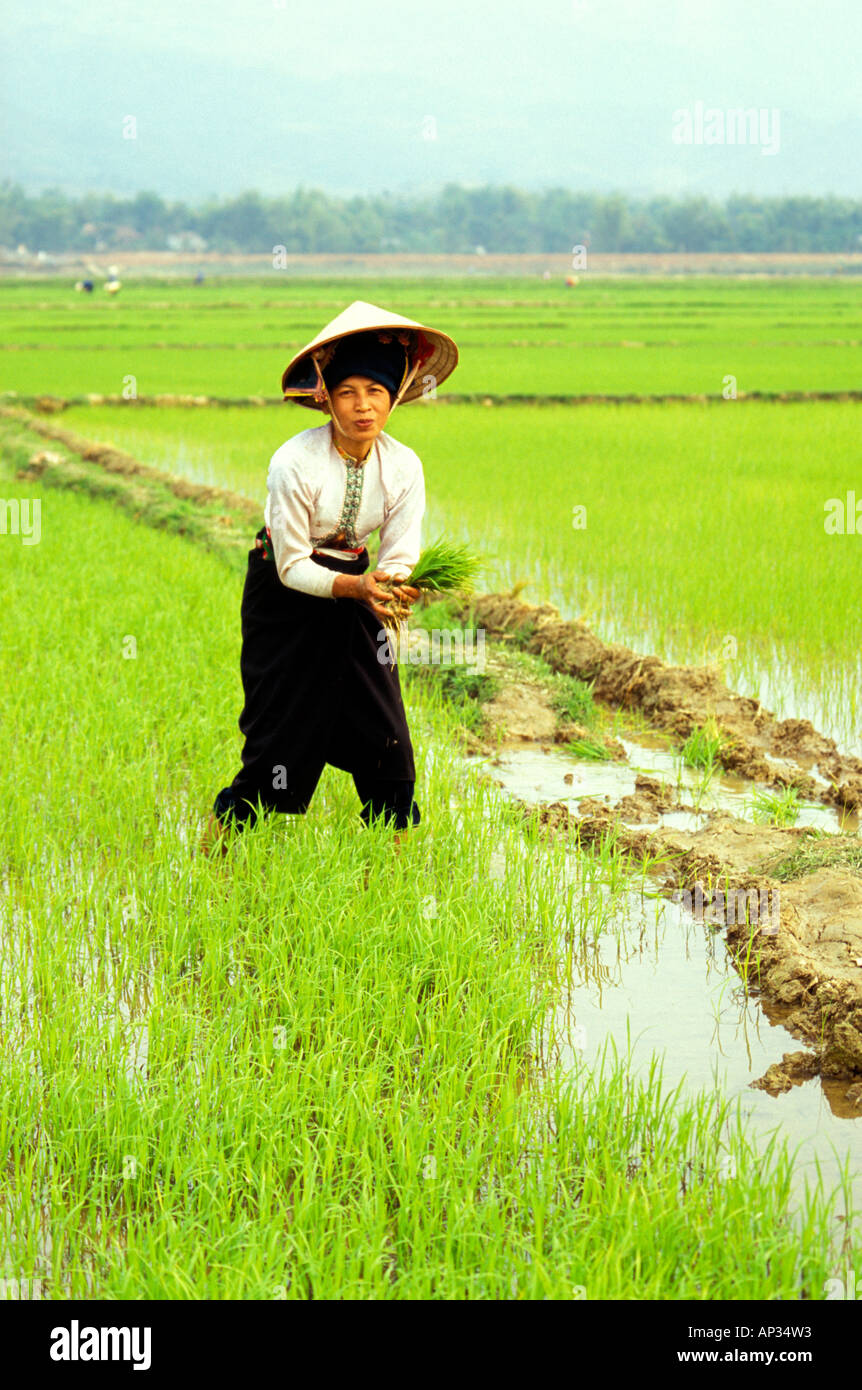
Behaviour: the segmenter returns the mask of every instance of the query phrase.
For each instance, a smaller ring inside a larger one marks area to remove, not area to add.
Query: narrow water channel
[[[693,1096],[718,1086],[729,1100],[738,1100],[759,1148],[777,1131],[795,1151],[794,1184],[798,1199],[820,1166],[827,1192],[837,1188],[844,1163],[849,1162],[854,1207],[862,1211],[862,1107],[846,1097],[851,1081],[805,1080],[777,1097],[749,1086],[786,1053],[805,1049],[779,1022],[769,1020],[753,990],[747,993],[726,947],[724,925],[696,919],[681,903],[631,890],[614,902],[613,922],[588,949],[573,952],[571,985],[558,1000],[548,1021],[545,1045],[553,1059],[574,1068],[577,1057],[596,1063],[609,1037],[623,1056],[631,1039],[633,1070],[646,1077],[653,1052],[661,1058],[665,1085],[671,1089],[682,1083],[683,1093]],[[574,763],[563,755],[511,748],[494,760],[470,758],[474,766],[482,765],[506,794],[524,802],[571,801],[573,812],[580,797],[608,794],[613,800],[634,788],[634,770],[620,765]],[[714,788],[716,799],[743,799],[740,790],[732,785]],[[659,756],[649,767],[660,772],[664,754]],[[577,880],[577,862],[571,855],[571,878]],[[832,818],[832,829],[838,829],[836,813],[820,808]],[[566,926],[561,908],[561,951]],[[632,754],[651,750],[631,744]],[[560,883],[561,905],[565,898],[565,882]]]

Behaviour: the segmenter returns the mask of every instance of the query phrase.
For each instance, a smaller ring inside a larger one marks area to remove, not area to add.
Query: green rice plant
[[[752,954],[755,940],[759,932],[759,923],[752,924],[748,922],[748,909],[746,908],[746,925],[748,929],[745,941],[731,944],[730,951],[744,988],[747,992],[749,988],[749,977],[752,971],[752,963],[755,974],[755,981],[758,988],[760,983],[760,967],[761,951],[759,947],[752,962]]]
[[[447,665],[419,667],[437,686],[443,697],[461,724],[477,732],[484,722],[481,705],[496,695],[500,688],[500,679],[492,674],[474,670],[467,666]]]
[[[717,770],[716,765],[712,764],[706,767],[697,781],[688,788],[688,793],[691,799],[694,810],[699,812],[711,789]]]
[[[780,792],[775,792],[767,788],[755,788],[750,798],[746,798],[745,807],[750,812],[755,823],[768,823],[779,826],[793,826],[797,821],[802,805],[798,788],[792,785],[786,787]]]
[[[708,762],[700,771],[700,775],[693,779],[685,775],[686,763],[681,755],[673,761],[676,771],[675,789],[678,800],[689,799],[695,811],[700,811],[711,789],[717,773],[720,771],[720,763]]]
[[[758,867],[780,881],[790,881],[815,872],[824,867],[846,867],[862,875],[862,846],[857,837],[843,838],[837,844],[835,835],[816,827],[803,827],[805,837],[789,855],[783,853],[762,864]]]
[[[466,545],[454,543],[441,536],[423,550],[406,583],[425,592],[448,593],[455,591],[467,594],[471,593],[482,566],[481,560],[470,552]]]
[[[641,863],[627,846],[621,842],[622,828],[620,821],[616,818],[597,840],[590,841],[588,878],[590,882],[600,881],[604,889],[612,894],[618,894],[631,887],[632,883],[642,877]],[[575,830],[576,843],[580,844],[580,839],[576,825]]]
[[[683,745],[681,755],[685,764],[694,768],[699,768],[711,773],[721,766],[721,753],[724,740],[715,720],[711,716],[704,726],[694,728]]]
[[[482,561],[470,552],[466,545],[454,543],[441,536],[424,549],[408,578],[398,582],[417,589],[422,593],[446,594],[455,592],[470,594],[473,590],[476,578],[482,567]],[[384,626],[396,630],[411,613],[411,603],[396,596],[388,606],[383,620]],[[396,580],[384,580],[380,586],[394,593]]]
[[[699,810],[709,792],[716,774],[722,769],[721,754],[724,743],[724,737],[721,733],[714,718],[709,717],[704,726],[693,729],[686,740],[681,750],[681,761],[685,765],[701,771],[701,775],[697,782],[687,789],[695,809]],[[682,788],[680,779],[679,789],[681,794]]]
[[[415,606],[411,615],[411,622],[414,627],[420,627],[430,631],[460,631],[464,630],[460,615],[453,609],[451,602],[444,599],[439,599],[429,602],[419,603]]]
[[[567,720],[591,727],[597,722],[598,712],[593,697],[594,682],[587,683],[573,676],[559,675],[556,679],[551,701],[561,720]]]
[[[440,667],[440,675],[444,689],[453,702],[460,703],[467,699],[482,703],[494,697],[500,689],[500,681],[496,676],[475,670],[465,666]]]
[[[587,739],[569,740],[565,746],[577,757],[594,761],[611,761],[612,755],[605,745],[595,740]]]

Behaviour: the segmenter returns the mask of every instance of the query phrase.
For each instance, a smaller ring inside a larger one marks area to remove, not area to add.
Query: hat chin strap
[[[330,417],[334,416],[334,412],[331,399],[320,368],[316,353],[313,358],[319,389],[325,399],[326,404]]]
[[[400,403],[403,397],[415,378],[420,366],[418,358],[409,370],[405,369],[405,375],[392,404],[391,410],[394,410],[396,406]]]
[[[405,375],[393,402],[392,409],[401,402],[403,397],[415,379],[418,372],[429,360],[433,355],[433,347],[421,331],[416,334],[417,341],[413,356],[413,366],[405,369]]]

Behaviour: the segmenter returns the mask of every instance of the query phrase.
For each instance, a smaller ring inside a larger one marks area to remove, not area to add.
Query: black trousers
[[[242,633],[241,673],[245,701],[238,725],[245,738],[241,770],[216,798],[213,810],[219,819],[241,825],[254,822],[260,809],[297,814],[306,812],[326,763],[351,772],[360,800],[363,821],[381,816],[400,830],[419,823],[420,811],[414,800],[415,766],[396,664],[382,658],[390,652],[379,620],[365,604],[349,599],[320,598],[287,588],[280,580],[273,560],[257,548],[250,551],[241,607]],[[315,562],[336,572],[361,574],[368,568],[368,551],[350,560],[315,555]]]

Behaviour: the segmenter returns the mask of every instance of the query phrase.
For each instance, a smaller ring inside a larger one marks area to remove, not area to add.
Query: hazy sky
[[[429,5],[388,0],[372,5],[333,0],[321,6],[289,0],[92,0],[72,10],[38,0],[6,14],[1,58],[0,143],[3,175],[34,189],[54,184],[74,193],[92,189],[129,193],[144,188],[191,199],[255,188],[270,194],[303,184],[337,192],[429,190],[449,181],[655,192],[834,193],[862,197],[862,0],[750,0],[539,0],[535,4],[438,0]],[[698,104],[722,112],[741,107],[763,112],[759,137],[729,144],[673,141],[674,113]],[[123,138],[124,118],[135,118],[135,139]]]

